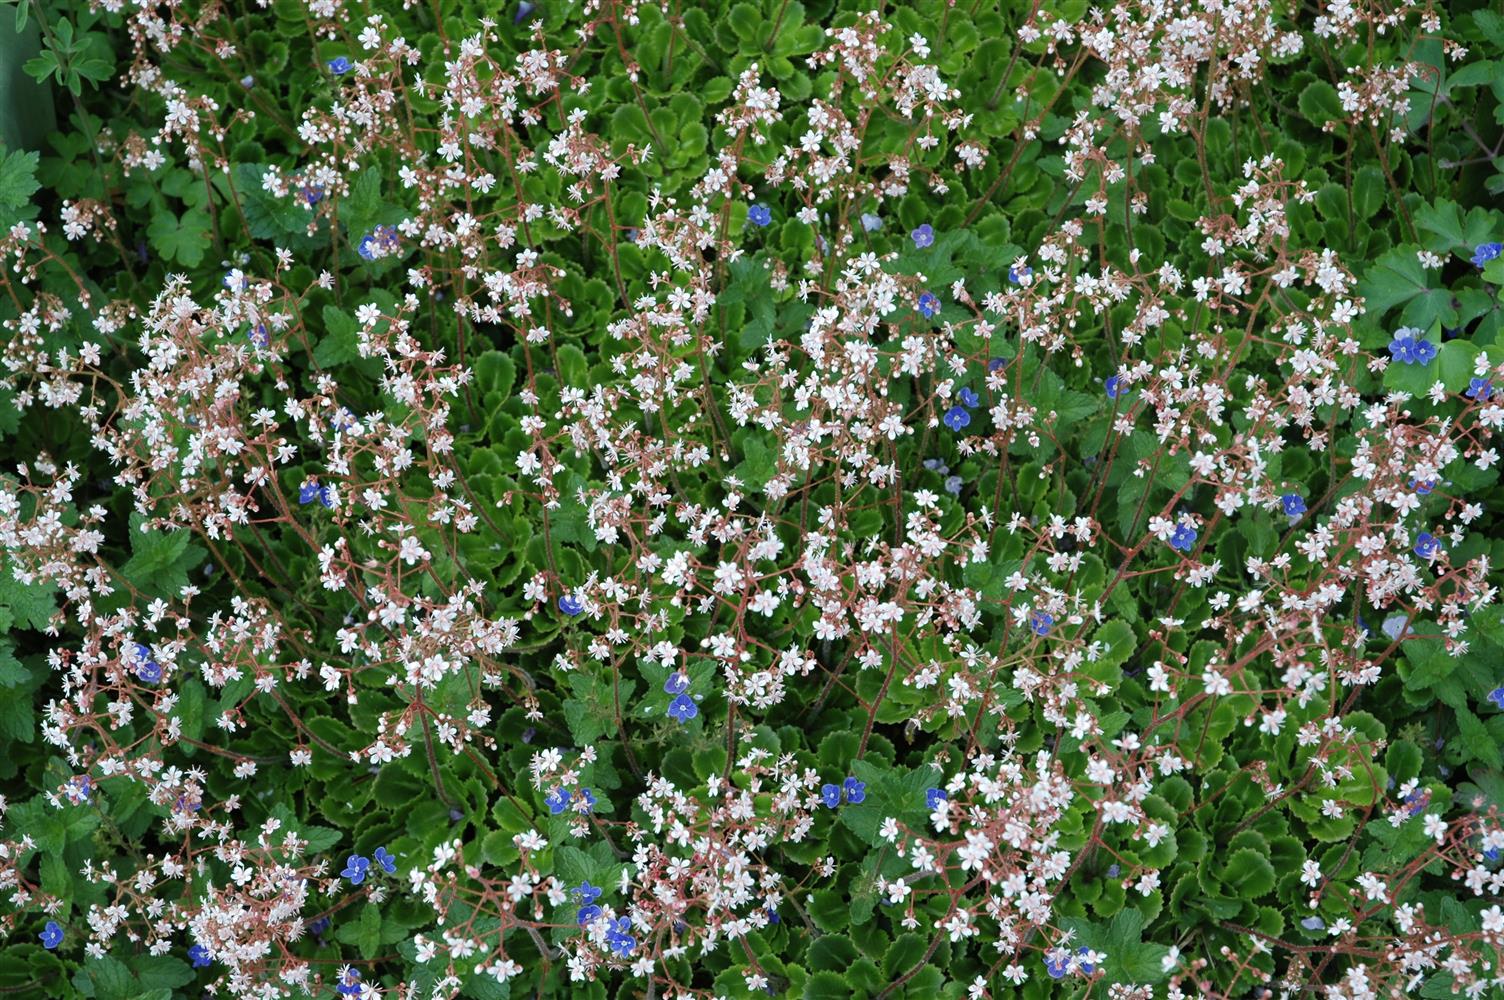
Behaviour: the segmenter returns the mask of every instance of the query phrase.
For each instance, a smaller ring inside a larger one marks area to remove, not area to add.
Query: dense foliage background
[[[0,13],[0,919],[0,993],[28,997],[1000,997],[1501,996],[1504,689],[1497,434],[1503,421],[1504,15],[1486,2],[1219,0],[670,3],[321,0],[5,0]]]

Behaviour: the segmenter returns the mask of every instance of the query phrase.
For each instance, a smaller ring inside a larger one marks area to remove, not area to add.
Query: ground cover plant
[[[0,994],[24,997],[696,998],[1367,998],[1504,996],[1504,677],[1498,433],[1504,422],[1504,16],[1491,3],[1394,0],[1002,0],[479,3],[475,0],[4,0],[0,26]]]

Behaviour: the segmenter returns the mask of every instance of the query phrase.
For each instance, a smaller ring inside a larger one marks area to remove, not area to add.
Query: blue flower
[[[1006,359],[994,357],[988,360],[987,369],[989,373],[997,371],[1006,365]]]
[[[299,505],[306,505],[316,501],[326,508],[332,507],[332,501],[328,488],[314,481],[301,485],[299,491]]]
[[[924,292],[919,297],[917,303],[918,311],[927,318],[930,318],[937,314],[941,305],[939,300],[936,296],[929,292]]]
[[[1504,687],[1498,687],[1488,693],[1487,700],[1491,702],[1500,710],[1504,710]]]
[[[519,4],[516,12],[514,16],[514,25],[519,24],[531,14],[535,8],[535,5],[527,0],[523,0]]]
[[[586,879],[581,885],[573,890],[574,895],[585,905],[593,903],[602,895],[603,890],[590,884]]]
[[[1481,268],[1490,261],[1499,257],[1504,250],[1504,243],[1496,242],[1488,242],[1477,246],[1471,261],[1474,265]]]
[[[1118,878],[1121,872],[1120,864],[1114,863],[1109,866],[1106,873],[1109,878]]]
[[[1305,501],[1299,494],[1284,494],[1281,499],[1282,508],[1285,514],[1292,517],[1303,514],[1308,510]]]
[[[346,969],[340,974],[336,991],[339,995],[350,996],[358,996],[362,990],[360,973],[352,967]]]
[[[323,199],[324,195],[324,190],[322,186],[318,185],[304,185],[301,190],[301,195],[306,204],[311,207]]]
[[[196,944],[188,949],[188,956],[192,963],[192,968],[202,968],[207,967],[213,963],[207,948],[200,944]]]
[[[870,213],[863,213],[860,217],[860,221],[864,231],[869,233],[883,229],[883,221],[880,216]]]
[[[852,776],[848,776],[843,783],[842,789],[849,804],[860,804],[865,799],[865,783]]]
[[[685,723],[698,715],[698,707],[694,700],[687,694],[681,693],[672,700],[667,708],[668,715],[681,723]]]
[[[571,617],[581,616],[585,609],[585,604],[583,598],[574,594],[564,594],[558,600],[558,607],[561,612]]]
[[[1484,859],[1491,862],[1499,860],[1500,854],[1500,850],[1496,847],[1489,847],[1483,851],[1483,855]]]
[[[1079,962],[1079,967],[1082,972],[1089,975],[1095,971],[1095,965],[1083,960]],[[1086,956],[1090,954],[1090,948],[1083,946],[1078,949],[1077,956]]]
[[[1397,332],[1388,349],[1393,359],[1405,364],[1427,364],[1436,357],[1437,348],[1422,336],[1413,336],[1421,331],[1410,328],[1405,328]]]
[[[766,908],[768,919],[771,924],[776,924],[781,922],[781,918],[775,909],[770,906]]]
[[[357,247],[357,252],[360,257],[368,261],[397,251],[400,246],[400,238],[397,230],[394,226],[378,225],[372,232],[362,237]]]
[[[157,684],[162,678],[163,673],[161,667],[155,660],[149,660],[137,667],[137,676],[143,681],[150,684]]]
[[[663,688],[665,693],[676,695],[682,694],[688,690],[691,684],[689,677],[680,671],[675,671],[668,676],[664,683]]]
[[[308,926],[309,932],[317,936],[321,936],[327,932],[332,925],[331,919],[327,917],[320,917],[313,921]]]
[[[628,917],[621,917],[613,921],[607,933],[607,943],[614,953],[621,957],[626,957],[636,948],[636,938],[630,934],[631,922]]]
[[[748,220],[759,227],[765,227],[771,224],[771,211],[767,206],[760,204],[754,204],[749,208],[748,215]]]
[[[1104,389],[1106,394],[1109,399],[1117,399],[1128,392],[1128,388],[1121,384],[1122,376],[1115,374],[1107,378],[1104,383]]]
[[[561,787],[556,787],[550,795],[545,798],[545,803],[549,809],[551,815],[558,815],[564,812],[572,798],[572,793]]]
[[[1059,979],[1064,977],[1068,968],[1069,958],[1066,954],[1054,959],[1046,957],[1046,970],[1048,975],[1054,979]]]
[[[384,846],[376,849],[374,853],[374,859],[382,868],[388,874],[395,873],[396,869],[396,861],[395,857],[388,853]]]
[[[592,923],[602,915],[603,911],[601,906],[592,904],[588,904],[581,907],[577,915],[577,923],[581,926],[586,926]]]
[[[828,783],[821,786],[821,796],[822,800],[827,807],[833,809],[837,808],[841,802],[842,792],[842,788],[834,784]]]
[[[1196,529],[1187,524],[1181,524],[1176,527],[1169,541],[1170,546],[1174,549],[1186,552],[1191,551],[1198,537],[1198,533]]]
[[[341,75],[347,72],[351,69],[351,64],[348,58],[344,56],[339,56],[328,61],[326,65],[336,75]]]
[[[70,785],[77,797],[85,801],[90,801],[92,792],[92,779],[89,775],[85,774],[76,776],[71,780]]]
[[[1031,629],[1036,635],[1043,636],[1048,635],[1054,622],[1053,616],[1042,611],[1035,611],[1031,617],[1030,621]]]
[[[970,387],[962,387],[958,393],[958,397],[961,404],[968,408],[975,408],[979,403],[979,397]]]
[[[962,476],[956,475],[946,477],[944,484],[944,489],[949,493],[953,495],[958,496],[961,491],[963,484]]]
[[[1414,550],[1416,554],[1422,558],[1428,558],[1438,550],[1440,541],[1428,532],[1423,532],[1418,535]]]
[[[253,346],[263,349],[269,347],[269,333],[264,323],[259,323],[247,334]]]
[[[1421,481],[1417,479],[1412,479],[1409,484],[1410,488],[1415,491],[1418,495],[1429,495],[1433,491],[1436,484],[1436,480]]]
[[[926,789],[925,796],[925,803],[927,808],[932,811],[937,807],[939,802],[946,801],[948,797],[945,791],[937,787]]]
[[[925,223],[914,229],[911,233],[911,237],[917,249],[924,249],[933,245],[934,241],[934,232],[931,224]]]
[[[1023,285],[1028,283],[1032,277],[1032,268],[1027,265],[1015,264],[1009,267],[1007,278],[1009,282],[1016,285]]]
[[[349,879],[352,885],[359,885],[363,882],[370,867],[370,860],[362,856],[356,855],[348,856],[346,868],[340,872],[341,876]]]
[[[959,431],[969,425],[971,418],[970,414],[963,406],[955,405],[946,411],[942,419],[943,423],[953,431]]]
[[[54,921],[49,920],[45,923],[44,929],[39,936],[45,948],[49,950],[56,949],[62,941],[64,936],[63,929]]]
[[[1429,800],[1429,793],[1424,790],[1416,790],[1409,794],[1404,800],[1403,804],[1408,807],[1405,811],[1408,818],[1417,815],[1425,809]]]
[[[1472,378],[1465,393],[1467,397],[1479,400],[1480,402],[1489,400],[1492,391],[1491,380],[1480,378]]]
[[[581,796],[585,806],[585,811],[590,811],[596,804],[598,800],[589,787],[585,787],[580,789]]]

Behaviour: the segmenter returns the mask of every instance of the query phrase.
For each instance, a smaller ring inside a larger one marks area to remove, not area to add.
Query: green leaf
[[[375,903],[369,903],[363,908],[360,918],[355,942],[363,958],[368,960],[374,957],[379,950],[381,942],[381,915]]]
[[[1221,875],[1221,882],[1243,899],[1256,899],[1273,890],[1276,881],[1274,869],[1268,860],[1253,849],[1245,847],[1232,853]]]
[[[1489,212],[1480,207],[1474,207],[1465,216],[1457,203],[1447,200],[1439,200],[1432,204],[1419,207],[1414,214],[1416,227],[1433,235],[1427,242],[1427,248],[1436,252],[1458,252],[1469,257],[1477,244],[1490,241],[1495,228]]]
[[[18,210],[27,205],[32,195],[40,188],[40,183],[34,178],[39,158],[37,152],[11,151],[0,156],[0,210]],[[0,211],[0,218],[6,218],[6,212]]]
[[[1359,169],[1354,176],[1352,191],[1353,213],[1355,220],[1368,220],[1375,216],[1383,206],[1387,185],[1383,174],[1378,166],[1368,165]]]
[[[354,318],[335,305],[326,305],[322,312],[326,333],[313,350],[313,360],[321,368],[332,368],[359,358],[358,339],[358,326]]]
[[[1479,760],[1496,769],[1504,767],[1504,761],[1498,745],[1483,722],[1478,717],[1465,707],[1455,709],[1457,717],[1461,742],[1471,758]]]
[[[208,553],[200,547],[190,544],[192,535],[188,528],[166,531],[144,530],[146,521],[139,515],[132,515],[130,535],[133,555],[120,570],[124,576],[139,589],[149,594],[164,597],[178,595],[188,583],[188,571],[198,565]]]
[[[504,401],[511,391],[514,384],[516,371],[515,364],[507,354],[496,350],[489,350],[480,355],[476,360],[474,366],[475,381],[482,394],[487,396],[494,392]]]
[[[1298,106],[1301,113],[1307,120],[1317,125],[1323,125],[1329,121],[1346,119],[1346,115],[1335,87],[1325,81],[1318,80],[1307,85],[1302,91],[1298,100]]]
[[[820,970],[812,973],[806,983],[803,997],[807,1000],[852,1000],[866,995],[864,991],[857,990],[837,972]]]
[[[0,640],[0,688],[12,688],[24,683],[29,679],[30,674],[14,655],[14,644],[7,640]]]
[[[11,574],[0,570],[0,607],[6,614],[0,614],[0,622],[8,615],[13,626],[40,630],[46,628],[56,608],[54,595],[57,585],[37,583],[26,584],[14,579]]]
[[[197,267],[203,261],[204,253],[210,242],[209,217],[198,209],[191,209],[180,217],[169,210],[160,209],[154,213],[147,234],[152,246],[165,258],[189,268]]]
[[[1456,315],[1448,290],[1431,287],[1431,277],[1422,267],[1413,247],[1401,247],[1387,253],[1370,267],[1358,284],[1358,292],[1363,298],[1371,319],[1376,322],[1396,306],[1406,306],[1401,314],[1401,323],[1426,329],[1439,320],[1450,324],[1455,323]]]

